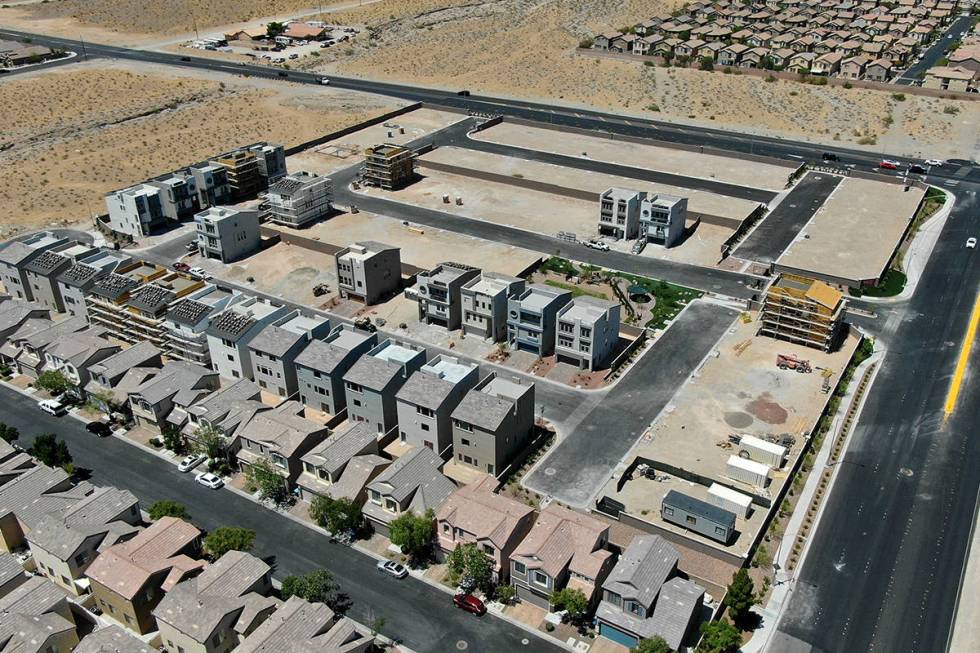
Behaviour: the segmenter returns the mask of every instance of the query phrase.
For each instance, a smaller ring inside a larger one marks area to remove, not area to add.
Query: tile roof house
[[[600,635],[627,646],[636,646],[640,640],[660,635],[674,651],[690,642],[700,617],[704,590],[691,581],[676,577],[679,555],[676,549],[659,535],[642,535],[634,538],[602,585],[603,595],[596,612]]]
[[[541,511],[532,529],[510,556],[510,578],[519,598],[545,608],[550,607],[549,594],[566,586],[581,590],[592,603],[596,597],[596,591],[612,568],[613,554],[605,549],[609,536],[609,526],[596,519],[552,503]]]
[[[63,470],[40,465],[12,471],[7,475],[9,480],[0,487],[0,551],[13,551],[25,545],[25,537],[41,520],[46,514],[59,512],[73,505],[93,491],[94,487],[86,483],[73,486],[69,477]]]
[[[272,407],[260,401],[260,389],[254,382],[247,379],[240,379],[234,383],[202,397],[186,409],[187,419],[182,431],[190,441],[199,441],[199,429],[213,430],[225,438],[227,447],[232,444],[232,437],[240,425],[249,421],[259,412],[272,410]]]
[[[88,368],[93,365],[121,351],[121,347],[104,338],[104,331],[100,328],[91,328],[75,333],[72,337],[53,343],[44,353],[45,369],[60,372],[74,387],[74,393],[79,397],[83,396],[83,389],[90,379]]]
[[[281,603],[268,595],[271,590],[271,570],[268,564],[250,554],[237,551],[229,551],[194,578],[181,582],[168,592],[153,611],[165,649],[171,653],[223,653],[236,647],[247,636],[257,629]]]
[[[886,59],[876,59],[867,65],[865,74],[865,78],[872,81],[886,82],[890,77],[893,66],[892,62]]]
[[[406,511],[423,516],[429,509],[436,511],[456,488],[455,483],[440,472],[443,462],[435,453],[424,447],[410,449],[368,485],[368,499],[363,508],[364,516],[381,535],[388,536],[390,523]]]
[[[236,653],[281,653],[287,651],[291,653],[364,653],[369,650],[374,642],[374,638],[366,629],[345,617],[340,618],[328,607],[321,603],[310,603],[296,596],[290,598],[236,648]]]
[[[366,486],[391,464],[390,460],[380,456],[376,432],[364,423],[355,422],[332,434],[302,457],[303,471],[297,480],[303,500],[311,501],[317,496],[349,499],[362,506],[366,499]]]
[[[142,341],[132,346],[117,352],[87,367],[88,380],[82,388],[86,397],[93,398],[101,404],[101,410],[105,412],[128,403],[127,387],[120,387],[120,382],[133,368],[149,368],[157,370],[163,367],[162,351],[149,341]]]
[[[328,334],[330,330],[330,322],[324,318],[303,315],[296,313],[283,320],[277,321],[261,330],[248,344],[251,362],[249,378],[253,378],[259,386],[270,393],[283,397],[289,397],[296,393],[298,388],[295,360],[311,340]]]
[[[106,616],[141,635],[156,630],[157,626],[152,612],[166,594],[180,582],[198,573],[207,565],[189,556],[198,552],[201,532],[189,523],[165,516],[130,540],[113,546],[103,551],[87,569],[86,574],[91,581],[96,603]]]
[[[72,653],[157,653],[157,649],[151,646],[128,631],[115,625],[111,625],[99,629],[84,637]]]
[[[458,545],[472,543],[493,561],[493,577],[495,583],[506,582],[510,567],[510,554],[529,532],[534,522],[536,514],[533,508],[520,501],[496,494],[494,490],[498,484],[494,477],[485,474],[478,482],[457,488],[445,501],[436,514],[438,543],[442,553],[448,556]]]
[[[9,553],[4,552],[0,554],[0,598],[5,596],[24,583],[33,576],[28,574],[15,556]]]
[[[87,329],[88,325],[84,317],[74,316],[57,322],[30,320],[19,330],[9,338],[3,349],[4,359],[12,363],[11,367],[20,373],[36,379],[45,370],[46,364],[44,352],[56,343],[79,332]]]
[[[0,346],[29,320],[36,319],[43,319],[50,320],[50,310],[36,303],[4,297],[0,297]]]
[[[241,423],[234,433],[232,448],[237,458],[239,468],[244,472],[249,465],[261,459],[267,460],[285,477],[290,489],[302,470],[302,457],[329,435],[329,429],[325,426],[302,417],[303,406],[296,401],[285,401],[274,409],[256,412],[248,420]]]
[[[70,652],[79,641],[73,616],[65,592],[43,577],[34,576],[0,599],[0,651],[15,653],[47,653],[51,651]]]
[[[166,423],[181,428],[187,420],[186,409],[208,393],[217,390],[219,386],[218,373],[203,367],[181,361],[169,362],[157,373],[128,393],[130,406],[135,421],[139,425],[161,429]]]

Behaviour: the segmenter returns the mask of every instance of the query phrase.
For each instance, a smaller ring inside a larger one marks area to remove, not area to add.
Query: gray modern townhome
[[[413,344],[389,339],[380,344],[361,357],[344,376],[348,415],[348,420],[365,422],[376,429],[378,435],[385,435],[397,428],[397,413],[396,394],[411,375],[425,364],[426,353],[424,349]]]
[[[75,263],[78,258],[87,256],[97,251],[90,246],[77,243],[48,250],[35,257],[23,266],[26,280],[34,301],[58,312],[66,312],[66,307],[57,278]]]
[[[686,227],[688,198],[662,194],[649,194],[641,200],[640,211],[640,238],[645,238],[648,242],[662,245],[668,248],[675,246],[683,239]]]
[[[225,378],[250,378],[252,374],[252,367],[248,343],[266,326],[281,319],[290,313],[289,308],[261,298],[251,297],[235,304],[211,318],[207,331],[207,338],[212,368]]]
[[[470,390],[451,414],[453,426],[453,451],[456,463],[499,477],[521,452],[532,438],[534,422],[534,384],[516,378],[511,380],[498,377],[492,372],[486,379]]]
[[[194,295],[175,302],[168,307],[164,321],[164,347],[167,357],[172,360],[182,360],[208,367],[212,366],[207,337],[207,330],[211,317],[244,298],[240,292],[209,284]]]
[[[419,321],[428,325],[438,325],[451,331],[460,328],[462,321],[461,287],[480,275],[480,269],[463,264],[444,261],[432,270],[418,274],[416,286],[419,317]]]
[[[375,531],[386,537],[390,534],[390,523],[406,512],[423,516],[429,508],[436,512],[456,488],[455,483],[441,472],[443,462],[434,452],[423,447],[410,449],[367,486],[368,501],[363,506],[363,514]]]
[[[7,294],[16,299],[32,301],[34,297],[26,277],[24,266],[44,252],[50,250],[64,247],[70,243],[67,239],[57,236],[52,232],[40,232],[24,238],[10,242],[7,246],[0,250],[0,276]]]
[[[508,301],[524,292],[526,282],[522,279],[494,272],[483,272],[480,276],[470,280],[460,289],[462,310],[462,328],[464,332],[497,342],[504,341],[507,337],[507,319]]]
[[[269,203],[269,220],[274,223],[296,228],[304,227],[329,214],[331,207],[331,179],[302,171],[285,176],[269,187],[267,202]]]
[[[603,235],[609,235],[619,239],[633,239],[637,237],[639,231],[640,215],[640,204],[646,194],[633,190],[613,187],[603,192],[600,196],[600,214],[598,224],[598,234]]]
[[[198,251],[202,257],[217,259],[225,263],[231,262],[243,258],[260,249],[261,243],[259,217],[256,210],[243,210],[227,207],[211,207],[195,215]]]
[[[336,416],[347,407],[347,401],[343,378],[359,358],[377,345],[377,334],[356,329],[350,325],[343,324],[337,327],[324,340],[312,339],[295,359],[296,374],[300,401],[308,407]]]
[[[120,252],[99,249],[88,256],[79,259],[58,275],[57,280],[60,294],[64,302],[65,310],[76,315],[87,316],[87,306],[85,300],[85,296],[98,280],[109,274],[128,261],[128,257]]]
[[[411,446],[429,448],[445,459],[451,457],[452,433],[451,414],[468,391],[479,382],[479,366],[474,363],[467,363],[447,355],[438,355],[413,374],[397,393],[397,417],[400,441]]]
[[[555,336],[558,310],[572,300],[572,292],[540,284],[533,284],[519,295],[508,302],[508,341],[515,349],[532,353],[540,357],[551,356],[555,350]]]
[[[617,302],[583,295],[562,307],[558,313],[555,353],[559,362],[571,363],[582,369],[591,371],[604,368],[611,360],[615,352],[619,337],[620,317],[621,305]]]
[[[295,311],[289,316],[266,326],[249,342],[248,346],[251,362],[251,376],[261,388],[281,397],[290,397],[298,390],[296,369],[294,361],[310,341],[328,334],[330,329],[329,319],[304,315]]]
[[[375,304],[385,296],[398,290],[401,283],[401,265],[399,248],[374,241],[361,241],[339,251],[335,255],[339,290],[342,298],[346,299],[351,298],[369,305]]]

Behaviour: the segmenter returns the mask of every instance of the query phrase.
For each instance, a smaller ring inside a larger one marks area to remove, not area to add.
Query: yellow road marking
[[[966,336],[963,343],[955,371],[949,389],[944,408],[945,419],[953,412],[958,396],[974,339],[976,335],[980,321],[980,293],[978,293],[971,315]]]

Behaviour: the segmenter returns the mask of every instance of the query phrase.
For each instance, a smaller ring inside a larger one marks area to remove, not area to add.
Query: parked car
[[[206,456],[199,454],[191,454],[182,459],[178,466],[178,471],[182,473],[188,472],[196,467],[205,460]]]
[[[926,166],[938,167],[942,167],[944,162],[942,160],[934,159],[928,159],[924,161]]]
[[[879,168],[884,169],[895,170],[899,168],[899,163],[895,161],[889,160],[882,160],[879,164]]]
[[[288,77],[288,73],[287,73],[284,71],[280,71],[278,74],[279,77]]]
[[[189,271],[191,266],[183,262],[177,262],[173,263],[172,268],[175,270],[181,272],[185,272]]]
[[[836,162],[840,160],[839,156],[837,154],[829,152],[822,152],[822,160],[830,162]]]
[[[224,486],[224,481],[219,477],[212,473],[209,472],[205,473],[200,473],[195,476],[195,481],[211,489],[219,489]]]
[[[378,571],[392,576],[398,579],[405,578],[408,574],[408,570],[402,565],[394,561],[387,560],[385,561],[379,561],[376,566]]]
[[[98,421],[93,421],[86,424],[86,430],[91,433],[99,437],[109,437],[112,433],[112,429],[108,424]]]
[[[189,252],[196,252],[198,249],[198,244],[196,240],[193,240],[185,245],[185,250]]]
[[[970,237],[966,242],[966,247],[970,249],[975,249],[977,244],[977,238],[974,237]]]
[[[590,240],[585,243],[585,246],[596,250],[603,251],[609,251],[610,248],[608,244],[602,241],[598,240]]]
[[[486,613],[486,607],[482,601],[470,594],[458,594],[453,596],[453,602],[456,607],[479,616]]]
[[[187,272],[192,275],[206,281],[211,279],[212,275],[202,268],[200,267],[191,267]]]
[[[926,174],[927,170],[924,166],[916,164],[910,164],[908,168],[908,172],[911,173],[922,174]]]
[[[38,406],[42,411],[54,416],[60,416],[66,414],[67,412],[65,405],[59,401],[54,399],[46,399],[38,402]]]
[[[330,84],[330,80],[327,78],[321,78],[318,82],[322,85],[328,85]]]
[[[185,56],[181,56],[180,59],[180,60],[184,62],[188,62],[190,61],[190,57]]]
[[[291,60],[294,60],[299,58],[299,55],[296,53],[292,53],[294,54],[290,54],[288,58]]]

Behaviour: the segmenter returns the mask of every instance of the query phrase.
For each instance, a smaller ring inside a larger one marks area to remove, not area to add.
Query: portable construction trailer
[[[742,458],[736,455],[731,455],[727,461],[726,470],[726,475],[730,478],[761,488],[767,487],[769,480],[769,474],[770,468],[766,465],[762,463]]]
[[[780,445],[772,443],[750,435],[746,435],[741,437],[739,444],[739,455],[744,458],[748,458],[755,461],[763,463],[774,469],[779,469],[782,465],[786,456],[786,448]]]
[[[747,519],[751,510],[752,500],[749,496],[717,483],[712,483],[708,492],[709,496],[708,500],[711,504],[732,512],[742,519]]]
[[[662,500],[661,516],[664,521],[677,525],[724,544],[729,544],[735,532],[736,514],[731,511],[671,489]]]

